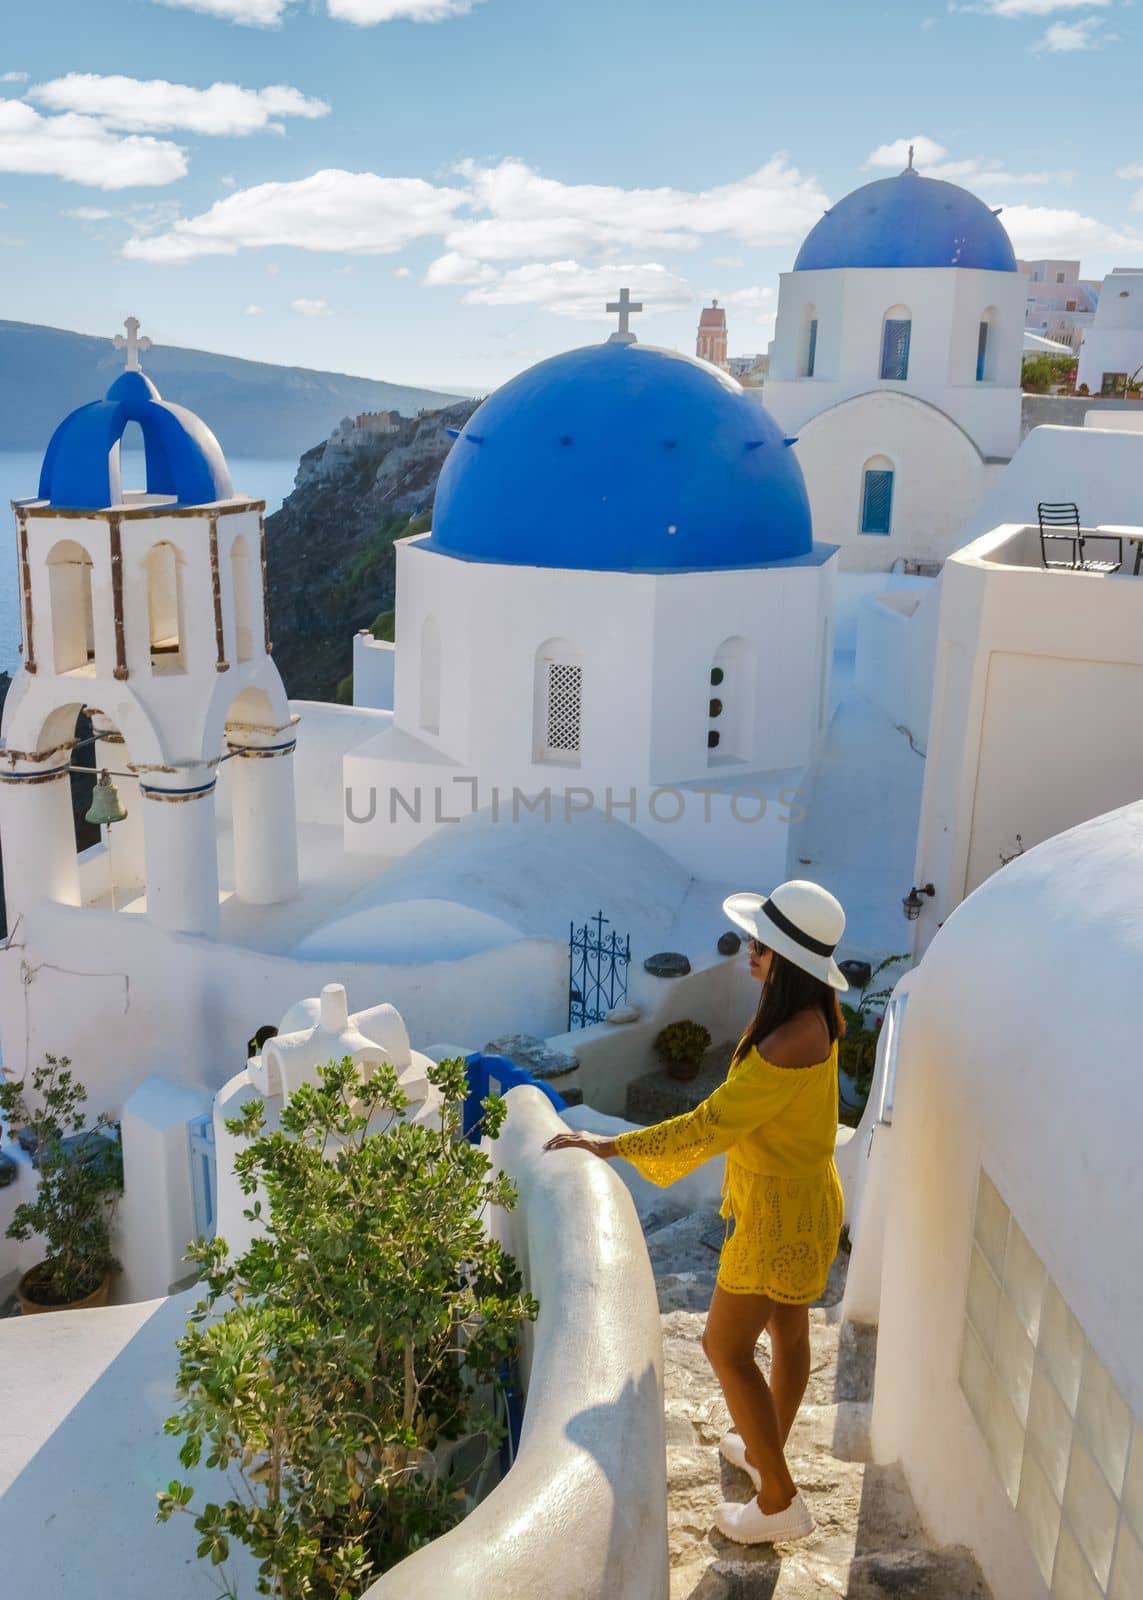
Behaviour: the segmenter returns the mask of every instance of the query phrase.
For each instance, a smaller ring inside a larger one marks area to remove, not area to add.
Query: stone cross
[[[610,336],[611,342],[634,342],[635,336],[630,329],[629,320],[631,315],[644,311],[643,303],[631,302],[629,289],[625,287],[621,289],[618,302],[609,302],[606,307],[608,314],[619,314],[619,329]]]
[[[126,371],[140,371],[139,354],[151,348],[152,341],[147,337],[139,337],[140,322],[135,316],[129,316],[125,321],[124,325],[127,331],[127,338],[117,334],[114,339],[114,348],[127,351]]]

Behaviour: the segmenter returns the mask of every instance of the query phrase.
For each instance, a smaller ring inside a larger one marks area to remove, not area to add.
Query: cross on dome
[[[631,315],[642,312],[644,308],[642,303],[631,301],[629,289],[625,287],[620,290],[618,302],[608,302],[606,309],[609,314],[619,314],[619,328],[611,334],[608,342],[629,343],[636,342],[636,337],[630,329],[629,320]]]
[[[123,322],[128,334],[125,339],[123,335],[116,335],[113,342],[116,350],[127,350],[126,371],[141,371],[139,354],[151,348],[152,342],[148,337],[139,337],[140,322],[135,316],[130,316]]]
[[[915,173],[916,170],[914,165],[915,147],[912,143],[908,148],[908,159],[906,168],[904,170],[905,173]]]

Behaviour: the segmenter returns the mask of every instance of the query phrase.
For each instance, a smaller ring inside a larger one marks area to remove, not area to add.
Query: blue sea
[[[10,500],[32,497],[37,491],[41,457],[37,452],[0,452],[0,552],[7,540],[7,559],[0,553],[0,671],[14,672],[20,663],[19,648],[20,628],[18,602],[15,523],[9,509]],[[298,464],[296,460],[230,457],[228,463],[236,491],[266,501],[268,513],[276,511],[293,487]],[[127,486],[140,485],[145,481],[142,455],[123,454],[123,477]]]

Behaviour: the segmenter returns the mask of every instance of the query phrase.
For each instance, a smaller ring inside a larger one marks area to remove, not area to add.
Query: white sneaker
[[[761,1475],[758,1469],[746,1460],[745,1443],[736,1431],[729,1431],[721,1438],[719,1446],[720,1452],[728,1463],[747,1474],[753,1483],[756,1490],[761,1490]]]
[[[789,1506],[781,1512],[770,1514],[763,1513],[754,1498],[744,1504],[722,1503],[717,1507],[714,1520],[717,1528],[726,1537],[740,1544],[785,1543],[807,1537],[814,1529],[813,1519],[799,1491]]]

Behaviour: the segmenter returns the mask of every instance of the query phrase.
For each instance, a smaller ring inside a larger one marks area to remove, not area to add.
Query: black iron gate
[[[568,1029],[581,1028],[603,1020],[607,1012],[626,998],[630,947],[630,935],[620,936],[614,930],[605,936],[602,929],[610,924],[601,911],[579,929],[572,922],[569,945],[569,994]]]

